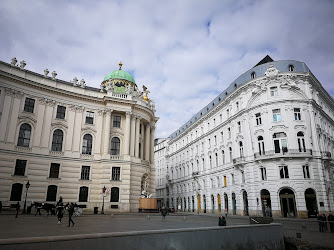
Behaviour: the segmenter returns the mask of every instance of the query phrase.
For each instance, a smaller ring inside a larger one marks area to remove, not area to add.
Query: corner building
[[[71,83],[57,79],[54,70],[49,76],[49,70],[44,69],[44,75],[26,70],[24,60],[18,65],[15,57],[10,64],[0,61],[0,199],[5,207],[20,201],[22,207],[26,197],[27,206],[33,201],[40,202],[55,203],[59,196],[63,196],[64,202],[75,202],[90,211],[97,206],[100,212],[104,202],[104,211],[126,212],[138,210],[140,194],[145,190],[151,194],[155,194],[154,141],[154,131],[156,122],[154,102],[147,97],[148,91],[143,85],[143,92],[139,90],[132,76],[121,68],[123,64],[119,63],[119,68],[106,75],[99,89],[86,86],[84,79],[79,82],[76,76]],[[29,190],[25,185],[29,181]]]
[[[171,191],[168,200],[177,210],[204,213],[227,213],[233,215],[241,215],[306,218],[315,216],[319,212],[326,214],[334,208],[334,163],[332,158],[334,151],[334,101],[304,63],[292,60],[274,61],[267,55],[261,62],[240,76],[224,91],[170,136],[167,153],[168,185]]]

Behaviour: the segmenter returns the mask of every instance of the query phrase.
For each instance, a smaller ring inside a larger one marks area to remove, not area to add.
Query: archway
[[[247,192],[245,191],[243,191],[243,198],[244,212],[244,216],[248,216],[249,215],[248,208],[248,201]]]
[[[195,210],[194,196],[192,196],[192,212],[196,211]]]
[[[219,215],[221,212],[221,201],[220,194],[218,194],[217,196],[218,210]]]
[[[261,198],[262,212],[264,217],[270,217],[272,216],[271,203],[270,192],[268,190],[264,189],[262,189],[261,192]]]
[[[197,207],[198,213],[201,213],[201,198],[199,193],[197,197],[198,201],[198,209]]]
[[[291,189],[287,188],[283,189],[282,189],[279,194],[281,207],[281,211],[282,217],[296,217],[297,214],[295,202],[295,197],[294,193]]]
[[[187,201],[185,196],[184,199],[184,207],[183,211],[186,211],[187,209]]]
[[[204,209],[204,213],[206,213],[206,197],[204,194],[203,196]]]
[[[316,217],[318,213],[318,209],[317,204],[316,194],[314,190],[310,188],[309,188],[305,190],[305,198],[306,206],[308,214],[308,218]]]
[[[215,196],[211,195],[211,203],[212,213],[216,212],[215,211],[215,208],[214,197]]]
[[[224,193],[224,201],[225,205],[224,203],[225,207],[224,205],[226,215],[228,212],[228,197],[226,193]]]
[[[236,205],[236,200],[235,193],[232,193],[232,207],[233,215],[236,215],[236,208],[237,210]]]

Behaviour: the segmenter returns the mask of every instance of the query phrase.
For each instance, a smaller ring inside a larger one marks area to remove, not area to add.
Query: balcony
[[[281,152],[277,153],[273,150],[263,152],[265,153],[259,154],[261,153],[256,153],[254,154],[254,158],[258,160],[259,159],[267,159],[277,157],[312,157],[313,153],[311,149],[302,150],[296,149],[284,149],[286,150],[281,150]]]
[[[241,164],[245,162],[245,157],[241,156],[241,157],[234,158],[233,160],[233,164]]]

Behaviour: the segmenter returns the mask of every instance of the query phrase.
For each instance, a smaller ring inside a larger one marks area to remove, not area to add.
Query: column
[[[135,139],[135,157],[138,158],[139,156],[139,139],[140,123],[140,118],[138,117],[136,117],[136,124]]]
[[[13,93],[11,90],[7,90],[6,88],[5,95],[4,106],[3,106],[1,118],[0,125],[0,141],[4,141],[5,139],[6,132],[7,126],[9,119],[9,111],[10,113],[12,99]]]
[[[66,138],[65,151],[72,151],[72,147],[73,135],[75,127],[75,118],[76,106],[72,105],[69,110],[67,116],[68,126],[67,135],[66,133]]]
[[[44,98],[40,98],[42,99],[39,99],[39,103],[37,113],[37,120],[36,127],[34,131],[34,135],[33,146],[35,146],[37,147],[41,145],[41,141],[42,135],[41,137],[43,124],[44,118],[45,109],[46,105],[46,102]]]
[[[150,123],[148,123],[146,124],[145,139],[145,158],[143,158],[147,161],[151,160],[150,159],[149,156],[150,158]]]
[[[131,116],[131,112],[126,112],[125,130],[125,136],[124,149],[124,153],[125,155],[129,155],[130,137],[130,128]]]
[[[47,100],[46,101],[46,106],[44,114],[44,118],[42,131],[42,135],[40,147],[47,148],[49,148],[49,140],[51,131],[51,126],[53,113],[53,109],[55,105],[55,101]]]
[[[103,121],[103,111],[98,111],[97,114],[95,123],[96,127],[96,136],[94,144],[94,153],[97,154],[101,154],[102,139]]]
[[[73,136],[72,147],[72,152],[80,152],[81,131],[82,125],[82,119],[84,107],[76,107],[75,119],[74,124]]]
[[[136,134],[135,136],[136,128],[136,117],[133,115],[132,114],[131,120],[131,124],[130,141],[130,154],[131,156],[135,156],[135,142]]]
[[[150,149],[150,163],[153,164],[154,164],[154,139],[155,129],[154,122],[151,127],[151,134]]]
[[[104,137],[103,151],[103,155],[106,156],[111,153],[109,151],[110,137],[110,130],[111,118],[111,114],[112,110],[108,109],[107,108],[104,112],[104,134],[103,139]]]
[[[7,138],[7,142],[12,143],[14,143],[15,139],[15,134],[17,127],[17,122],[19,114],[20,105],[21,99],[23,96],[23,94],[16,92],[13,99],[12,104],[11,115],[10,122],[8,125],[8,131]]]

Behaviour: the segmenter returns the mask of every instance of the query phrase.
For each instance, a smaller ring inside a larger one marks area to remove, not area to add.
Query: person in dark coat
[[[162,221],[165,221],[166,220],[167,210],[166,208],[162,208],[161,214],[162,216]]]
[[[36,209],[35,217],[37,214],[41,215],[41,210],[43,206],[43,204],[41,203],[37,203],[37,206],[36,203],[34,203],[37,210]]]
[[[73,227],[75,223],[74,222],[72,219],[72,218],[74,211],[74,205],[75,204],[72,203],[68,204],[67,208],[69,215],[69,222],[67,227],[70,227],[70,223],[72,222],[72,227]]]
[[[225,217],[221,215],[219,218],[219,226],[226,226],[226,221]]]
[[[319,232],[324,232],[324,228],[322,219],[322,215],[320,214],[318,214],[317,219],[319,227]]]
[[[334,217],[330,211],[329,214],[327,218],[329,223],[331,233],[332,232],[334,232]]]
[[[14,218],[18,218],[18,214],[20,211],[20,204],[21,203],[17,202],[16,207],[16,217]]]
[[[327,219],[325,214],[322,214],[323,229],[323,233],[324,232],[328,230],[327,223]]]

